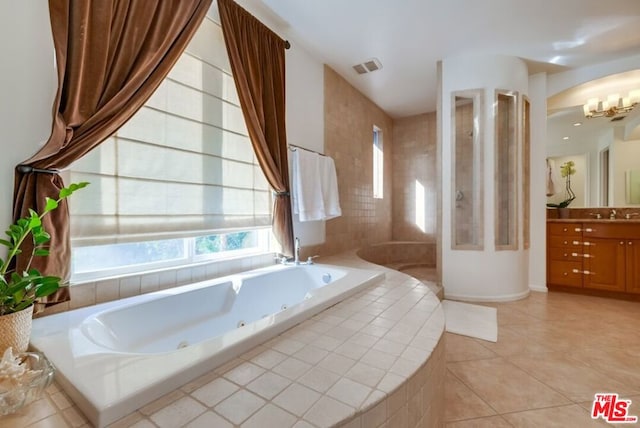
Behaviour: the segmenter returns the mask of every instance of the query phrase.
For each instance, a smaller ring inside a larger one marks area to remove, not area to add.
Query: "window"
[[[373,130],[373,197],[377,199],[383,199],[383,184],[384,158],[383,147],[382,130],[374,125]]]
[[[68,180],[91,182],[90,189],[70,204],[73,254],[73,279],[109,275],[189,263],[268,247],[267,239],[271,222],[271,191],[254,155],[238,100],[215,4],[191,42],[164,82],[142,108],[127,123],[105,142],[71,166]]]
[[[184,238],[105,245],[78,247],[73,247],[73,281],[78,282],[103,277],[177,266],[200,262],[204,260],[212,260],[254,254],[269,249],[270,229],[259,229],[253,230],[203,236],[192,238]]]

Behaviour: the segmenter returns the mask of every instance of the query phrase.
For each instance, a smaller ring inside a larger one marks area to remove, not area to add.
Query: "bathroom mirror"
[[[632,202],[628,196],[626,171],[640,170],[640,105],[629,112],[609,117],[605,116],[586,118],[582,106],[591,96],[602,98],[611,93],[627,94],[640,86],[640,69],[609,76],[576,86],[553,96],[548,99],[547,134],[547,158],[563,158],[576,157],[584,160],[585,164],[582,168],[584,174],[584,188],[579,190],[585,195],[581,202],[577,200],[571,203],[570,208],[607,206],[623,207],[628,206],[639,206],[640,202]],[[562,178],[555,184],[560,191],[563,187]]]
[[[518,182],[517,153],[518,140],[517,131],[517,91],[496,90],[494,102],[495,126],[495,244],[496,250],[512,250],[517,249],[517,216]]]
[[[483,121],[482,117],[483,105],[483,90],[479,89],[458,91],[452,93],[452,135],[453,139],[452,150],[452,219],[452,249],[463,250],[483,250],[483,214],[482,163],[483,147],[480,126]]]
[[[629,170],[625,172],[626,180],[626,203],[632,205],[636,205],[640,204],[640,170]]]

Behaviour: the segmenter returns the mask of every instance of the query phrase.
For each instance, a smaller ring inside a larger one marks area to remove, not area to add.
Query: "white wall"
[[[324,73],[323,64],[314,60],[301,46],[293,45],[286,54],[287,78],[287,100],[287,139],[289,144],[304,147],[320,153],[324,153]],[[301,246],[315,245],[325,243],[325,221],[298,222],[298,216],[294,214],[294,236],[299,237]]]
[[[2,236],[12,217],[12,204],[15,166],[33,155],[49,137],[52,122],[51,115],[53,101],[57,85],[56,81],[54,51],[50,27],[47,1],[1,1],[0,6],[0,14],[2,21],[0,25],[1,55],[3,59],[0,69],[0,129],[2,129],[0,165],[0,225]]]
[[[495,158],[494,141],[494,94],[496,89],[517,91],[521,94],[528,94],[528,76],[526,64],[520,58],[498,55],[450,57],[442,61],[442,102],[440,115],[442,138],[442,277],[445,297],[455,299],[484,301],[511,300],[528,295],[528,253],[522,249],[521,240],[516,251],[496,251],[494,242],[496,214],[494,200],[494,162]],[[483,160],[483,227],[484,247],[483,251],[467,250],[452,250],[451,245],[452,220],[450,213],[452,193],[452,142],[451,103],[452,91],[480,88],[484,91],[484,118],[479,127],[484,139]],[[518,230],[523,230],[520,214]],[[517,212],[522,213],[520,203]]]
[[[547,73],[540,73],[529,77],[529,97],[531,104],[531,128],[530,203],[530,237],[528,282],[530,289],[538,291],[546,291],[546,212],[545,181],[546,165],[545,160],[546,156],[547,114]]]

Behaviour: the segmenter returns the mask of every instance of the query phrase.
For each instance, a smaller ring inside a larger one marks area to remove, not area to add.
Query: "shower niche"
[[[490,248],[496,251],[517,250],[522,246],[529,248],[529,193],[530,129],[529,124],[530,106],[528,100],[516,91],[497,89],[489,91],[482,89],[452,91],[451,105],[452,139],[452,180],[451,211],[452,225],[451,249],[456,250],[473,250],[482,251]],[[491,133],[486,133],[489,127],[493,127],[493,147],[485,147],[485,136],[491,139]],[[485,91],[489,94],[490,105],[485,105]],[[492,192],[487,195],[487,186],[493,186]],[[491,218],[482,218],[492,212]]]
[[[453,191],[452,200],[452,249],[483,250],[483,202],[482,169],[483,140],[479,127],[482,122],[483,102],[483,92],[480,88],[475,90],[457,91],[452,94],[452,134],[453,138],[452,151],[452,187]]]

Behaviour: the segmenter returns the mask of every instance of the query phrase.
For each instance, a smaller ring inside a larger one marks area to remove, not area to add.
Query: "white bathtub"
[[[33,347],[45,353],[57,368],[57,380],[95,426],[103,427],[295,325],[382,278],[381,272],[318,264],[307,266],[275,266],[71,311],[34,320],[31,341]]]

